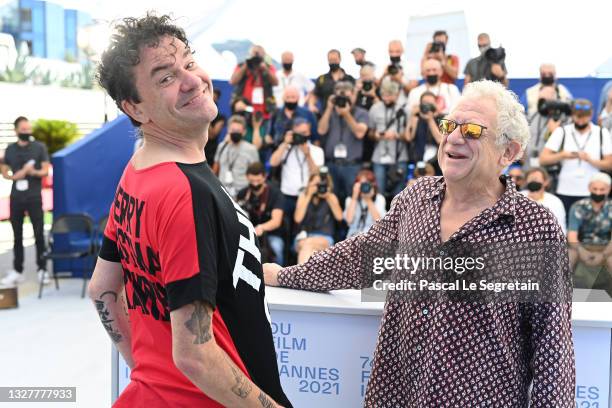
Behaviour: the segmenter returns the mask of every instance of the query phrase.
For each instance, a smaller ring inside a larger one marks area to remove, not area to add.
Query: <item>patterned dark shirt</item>
[[[526,407],[574,407],[575,365],[571,325],[571,283],[564,281],[565,301],[525,303],[459,302],[426,300],[397,302],[386,300],[371,375],[365,398],[365,407],[387,408],[422,407]],[[445,191],[445,180],[440,177],[424,177],[395,197],[387,215],[367,232],[346,240],[311,257],[306,264],[282,269],[278,277],[281,286],[318,291],[367,287],[373,283],[362,272],[362,253],[396,242],[430,242],[442,245],[440,234],[440,210]],[[505,191],[497,202],[461,227],[443,245],[459,241],[473,244],[500,243],[509,245],[523,242],[548,241],[558,243],[561,253],[547,254],[548,263],[542,274],[554,277],[570,277],[564,236],[553,215],[542,206],[518,193],[511,181],[502,180],[506,185]]]
[[[588,197],[575,202],[571,207],[569,216],[568,231],[573,231],[578,232],[578,238],[581,243],[590,244],[605,245],[610,242],[612,230],[612,200],[606,199],[603,206],[599,211],[595,212],[593,208],[591,199]]]

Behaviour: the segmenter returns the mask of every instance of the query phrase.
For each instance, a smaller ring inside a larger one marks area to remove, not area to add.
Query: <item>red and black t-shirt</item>
[[[230,198],[206,162],[195,164],[166,162],[138,171],[129,163],[121,179],[110,212],[100,257],[109,261],[122,263],[132,337],[132,350],[135,366],[131,373],[131,382],[116,402],[115,407],[218,407],[222,406],[206,396],[181,373],[173,363],[170,312],[198,300],[204,300],[215,308],[212,325],[216,342],[253,382],[285,408],[291,406],[281,387],[267,308],[259,247],[253,226],[242,209]]]

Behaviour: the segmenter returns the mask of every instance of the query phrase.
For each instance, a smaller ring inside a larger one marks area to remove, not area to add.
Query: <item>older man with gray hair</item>
[[[543,63],[540,67],[540,81],[536,84],[528,88],[525,92],[527,103],[527,110],[528,116],[531,116],[538,111],[539,92],[543,87],[550,86],[554,87],[556,95],[555,99],[568,102],[573,98],[569,90],[562,84],[558,83],[556,76],[556,69],[554,64],[550,63]]]
[[[504,168],[519,158],[529,139],[529,132],[523,109],[514,94],[495,81],[478,81],[466,87],[458,105],[439,123],[443,138],[437,155],[443,177],[422,177],[395,197],[388,213],[367,232],[348,239],[312,256],[305,264],[285,268],[272,264],[263,265],[266,284],[318,291],[338,289],[377,287],[383,281],[374,267],[377,259],[392,260],[393,266],[387,270],[396,288],[389,286],[370,378],[365,398],[365,407],[458,407],[475,406],[502,407],[574,407],[575,367],[571,326],[571,281],[565,236],[554,216],[540,205],[517,192],[513,182],[502,175]],[[451,284],[457,279],[470,279],[476,276],[496,277],[493,272],[499,273],[497,282],[508,281],[523,273],[537,273],[542,284],[529,293],[507,289],[496,302],[495,294],[484,291],[466,293]],[[456,255],[465,247],[484,252],[483,270],[473,270],[460,277]],[[408,273],[395,260],[399,247],[426,262],[418,264]],[[429,259],[452,260],[449,269],[429,265]],[[525,258],[526,251],[534,251],[533,257]],[[413,291],[410,284],[418,284],[419,291]]]
[[[460,93],[456,85],[442,82],[441,80],[443,72],[442,64],[439,60],[431,58],[424,61],[423,66],[423,75],[425,82],[412,90],[408,97],[408,109],[411,110],[418,104],[423,93],[427,91],[432,92],[436,97],[436,103],[437,111],[441,113],[447,113],[451,111],[459,100]]]

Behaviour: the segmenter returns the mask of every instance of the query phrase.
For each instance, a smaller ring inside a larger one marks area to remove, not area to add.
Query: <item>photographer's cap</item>
[[[591,114],[593,109],[591,101],[587,99],[575,99],[572,103],[572,113],[576,114],[585,113]]]
[[[360,53],[366,54],[364,53],[366,53],[365,49],[364,49],[360,47],[358,47],[354,48],[351,52],[351,54]]]

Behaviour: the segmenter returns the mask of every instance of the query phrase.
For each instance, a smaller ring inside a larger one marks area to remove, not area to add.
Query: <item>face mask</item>
[[[527,183],[526,187],[530,192],[534,192],[538,191],[542,188],[543,184],[539,182],[533,181],[528,183]]]
[[[256,66],[260,65],[263,60],[262,56],[256,55],[254,56],[253,56],[251,60],[254,65]]]
[[[242,138],[242,134],[237,132],[233,132],[235,133],[230,133],[230,137],[232,142],[234,143],[238,143],[240,142]]]
[[[297,102],[285,102],[284,107],[285,105],[285,108],[291,111],[295,110],[297,107]]]
[[[580,124],[574,123],[575,128],[578,130],[583,130],[587,128],[589,124],[589,122],[586,123],[582,124]]]
[[[427,75],[426,78],[426,82],[430,85],[435,85],[438,81],[439,78],[438,75]]]
[[[329,67],[332,72],[335,72],[339,70],[340,68],[340,64],[335,63],[331,63],[330,62]]]
[[[365,64],[365,61],[356,61],[355,63],[357,64],[355,65],[362,66]]]
[[[395,102],[393,101],[389,102],[384,102],[385,106],[388,108],[390,108],[394,106],[395,104]]]
[[[555,80],[554,76],[551,76],[547,75],[545,76],[541,76],[541,83],[544,85],[550,86],[550,85],[554,84]]]
[[[29,133],[19,133],[18,136],[19,140],[24,141],[29,141],[31,136],[31,134]]]
[[[249,188],[254,191],[257,192],[263,187],[263,184],[258,185],[250,184],[249,183]]]
[[[599,203],[604,201],[606,197],[604,194],[597,194],[591,193],[590,197],[594,202]]]
[[[282,65],[284,70],[287,71],[291,71],[292,69],[292,63],[283,63]]]
[[[392,56],[391,55],[390,60],[392,64],[396,64],[400,63],[401,59],[401,56]]]

